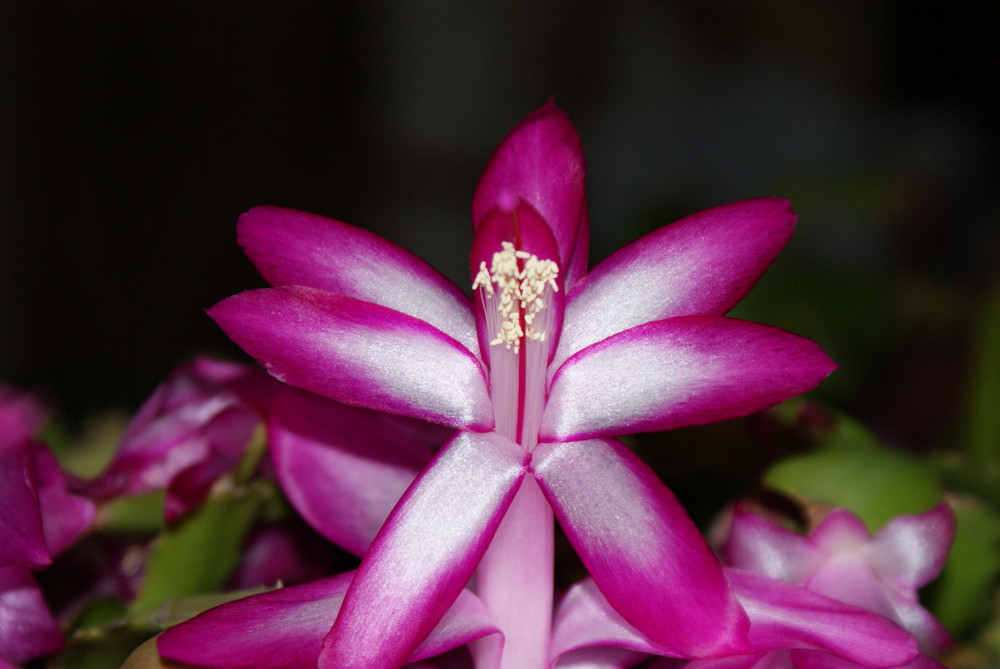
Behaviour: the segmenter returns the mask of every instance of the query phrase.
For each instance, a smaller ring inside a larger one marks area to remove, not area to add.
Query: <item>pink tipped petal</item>
[[[156,640],[161,656],[174,661],[203,666],[232,668],[252,666],[261,669],[316,669],[323,641],[338,613],[354,571],[302,585],[281,588],[221,605],[167,630]],[[482,604],[472,593],[463,590],[438,625],[409,659],[415,661],[442,653],[489,634],[497,632]]]
[[[349,572],[306,584],[278,589],[218,606],[165,631],[157,641],[160,654],[171,660],[198,665],[229,668],[253,666],[262,669],[314,669],[321,651],[323,640],[335,619],[353,574]]]
[[[320,666],[343,668],[395,667],[402,664],[439,621],[472,574],[524,476],[527,452],[512,442],[493,433],[462,433],[445,446],[409,489],[392,512],[359,568],[338,618],[325,644]]]
[[[270,448],[277,478],[292,504],[313,527],[333,542],[358,555],[364,554],[390,511],[432,455],[431,449],[404,430],[403,426],[384,414],[341,404],[287,387],[275,400],[268,413],[267,422]]]
[[[238,240],[264,277],[274,286],[301,285],[381,305],[423,320],[460,342],[471,350],[476,350],[476,335],[468,298],[451,282],[418,257],[370,232],[338,221],[309,213],[269,206],[259,206],[240,216],[238,227]]]
[[[912,660],[917,654],[917,642],[911,635],[889,620],[869,611],[851,606],[795,586],[760,575],[738,570],[727,570],[727,574],[740,601],[751,619],[750,642],[755,650],[794,648],[821,650],[867,666],[894,667]]]
[[[565,440],[642,431],[661,430],[735,418],[766,408],[813,388],[836,367],[814,342],[779,329],[729,318],[690,316],[651,322],[617,334],[587,348],[567,360],[554,376],[540,432],[543,440]]]
[[[796,218],[787,199],[761,198],[721,206],[689,216],[654,232],[623,248],[599,264],[573,290],[567,302],[566,327],[553,364],[559,364],[576,352],[607,337],[644,323],[682,315],[723,315],[746,295],[791,236]]]
[[[733,514],[730,533],[723,551],[724,560],[727,565],[767,576],[787,582],[801,585],[826,559],[826,554],[817,548],[805,537],[780,526],[755,513],[737,509]]]
[[[637,456],[615,440],[597,440],[539,445],[532,454],[535,476],[567,535],[605,596],[620,615],[654,642],[678,655],[695,657],[744,650],[747,621],[730,590],[719,563],[673,494]]]
[[[878,532],[867,549],[872,566],[883,577],[891,582],[904,583],[913,588],[922,587],[938,576],[944,565],[955,531],[955,518],[949,507],[942,505],[922,514],[899,517],[891,521]]]
[[[48,610],[36,583],[28,571],[23,566],[0,566],[0,665],[4,659],[17,663],[52,653],[63,645],[62,633]]]
[[[510,209],[510,203],[519,199],[528,202],[550,226],[560,250],[559,263],[564,270],[566,285],[571,287],[586,271],[588,232],[584,189],[585,173],[583,156],[579,138],[565,113],[550,102],[521,121],[505,138],[488,163],[474,195],[472,209],[474,226],[478,227],[493,209]]]
[[[306,288],[293,287],[244,292],[218,303],[209,313],[235,342],[266,366],[271,373],[284,382],[356,406],[406,415],[460,428],[483,430],[492,428],[492,409],[482,368],[475,355],[457,341],[423,321],[379,305]]]

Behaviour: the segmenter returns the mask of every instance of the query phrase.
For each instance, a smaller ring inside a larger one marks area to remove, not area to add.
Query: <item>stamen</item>
[[[542,298],[547,286],[557,291],[558,264],[551,260],[539,260],[535,255],[516,249],[511,242],[502,242],[502,250],[493,254],[491,272],[486,271],[486,262],[481,262],[472,289],[483,288],[487,298],[494,297],[494,283],[499,294],[498,313],[500,317],[497,335],[489,344],[494,345],[503,344],[506,349],[519,353],[522,339],[545,341],[545,330],[534,330],[532,326],[536,316],[547,306]]]
[[[474,282],[471,289],[474,291],[480,287],[484,287],[488,297],[493,297],[494,293],[489,273],[486,267],[486,263],[482,261]]]

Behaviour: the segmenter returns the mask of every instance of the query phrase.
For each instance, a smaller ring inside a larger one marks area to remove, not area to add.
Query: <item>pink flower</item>
[[[166,489],[165,514],[167,520],[173,520],[203,501],[214,481],[236,465],[260,420],[260,404],[279,386],[253,367],[201,357],[176,369],[148,398],[127,427],[115,456],[105,471],[91,486],[91,492],[100,499]]]
[[[270,207],[257,207],[240,218],[239,239],[273,288],[243,293],[218,303],[209,313],[233,339],[283,381],[349,404],[428,420],[463,430],[433,458],[391,513],[351,584],[320,661],[327,666],[393,666],[402,663],[437,624],[479,565],[476,590],[505,636],[504,666],[533,667],[547,662],[552,581],[552,518],[554,513],[605,596],[625,619],[659,643],[685,653],[709,655],[744,646],[746,622],[715,558],[672,494],[638,458],[610,436],[728,419],[762,409],[809,389],[830,373],[834,366],[814,343],[777,329],[722,317],[749,289],[790,236],[795,217],[783,199],[750,200],[703,212],[653,233],[616,253],[585,276],[588,235],[580,142],[564,114],[549,104],[519,123],[491,159],[473,200],[474,237],[470,272],[473,300],[415,256],[361,229],[309,214]]]
[[[950,636],[940,623],[919,602],[918,590],[936,577],[944,565],[955,531],[955,518],[947,506],[941,505],[922,514],[899,517],[889,522],[873,537],[859,517],[844,509],[833,510],[805,537],[771,522],[759,515],[741,509],[735,510],[729,537],[724,549],[725,560],[731,565],[802,586],[812,591],[877,613],[897,622],[919,638],[924,653],[937,653],[950,645]]]
[[[863,667],[923,668],[940,667],[935,661],[918,655],[916,640],[907,632],[878,614],[825,597],[803,588],[761,575],[729,568],[725,570],[737,597],[749,616],[748,649],[738,653],[686,662],[670,649],[661,647],[625,621],[610,605],[589,578],[570,589],[557,611],[553,644],[555,667],[628,668],[654,654],[675,659],[656,661],[650,666],[666,669],[764,669],[849,669]]]
[[[69,492],[67,478],[47,446],[32,439],[45,416],[42,406],[34,397],[0,386],[0,508],[4,509],[0,517],[0,667],[11,667],[18,663],[53,652],[63,645],[62,634],[47,608],[30,570],[48,566],[54,557],[72,544],[90,525],[96,510],[91,502]]]
[[[268,440],[273,471],[287,498],[307,522],[330,541],[359,556],[366,552],[394,505],[452,432],[424,422],[342,404],[286,386],[272,397],[265,410]]]

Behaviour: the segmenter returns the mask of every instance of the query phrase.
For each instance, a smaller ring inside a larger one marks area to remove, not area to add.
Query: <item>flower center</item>
[[[537,432],[546,396],[545,384],[550,342],[546,342],[546,332],[553,328],[553,310],[547,308],[558,289],[557,280],[559,269],[556,261],[539,259],[536,255],[518,249],[512,242],[501,242],[501,250],[493,254],[490,269],[482,261],[472,287],[480,295],[491,346],[489,357],[491,388],[497,431],[530,449],[537,443]]]
[[[551,260],[540,260],[534,255],[524,251],[516,250],[511,242],[502,242],[502,250],[493,254],[491,271],[487,271],[485,261],[481,262],[479,270],[472,287],[474,291],[481,286],[491,302],[499,292],[495,321],[496,337],[490,341],[490,345],[504,344],[508,350],[513,348],[515,354],[519,353],[522,339],[545,341],[545,330],[535,327],[534,320],[546,305],[543,298],[546,287],[551,287],[552,291],[557,292],[558,264]]]

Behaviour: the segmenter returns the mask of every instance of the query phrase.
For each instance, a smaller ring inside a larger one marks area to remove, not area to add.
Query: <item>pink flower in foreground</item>
[[[724,549],[725,560],[731,565],[802,586],[812,591],[878,613],[902,625],[919,639],[923,652],[936,653],[950,645],[950,636],[933,615],[919,604],[918,590],[936,577],[943,567],[955,532],[955,517],[947,506],[941,505],[924,513],[894,518],[872,537],[862,520],[845,509],[834,509],[805,537],[773,523],[759,515],[738,508],[734,513],[730,534]]]
[[[795,218],[784,199],[749,200],[700,213],[657,231],[612,255],[585,277],[588,237],[580,143],[564,114],[549,104],[519,123],[491,159],[473,200],[474,237],[470,278],[476,294],[473,300],[415,256],[363,230],[314,215],[269,207],[254,208],[239,220],[239,241],[274,288],[241,293],[216,305],[209,313],[233,339],[283,381],[349,404],[430,420],[462,431],[435,456],[390,515],[353,579],[321,657],[321,666],[391,667],[405,662],[453,603],[478,566],[476,591],[504,635],[504,666],[535,668],[547,663],[552,593],[552,529],[553,511],[604,595],[622,616],[658,643],[684,654],[707,656],[744,647],[747,622],[711,552],[672,494],[638,458],[610,436],[728,419],[768,407],[815,386],[834,366],[814,343],[781,330],[722,317],[751,287],[789,237]]]

